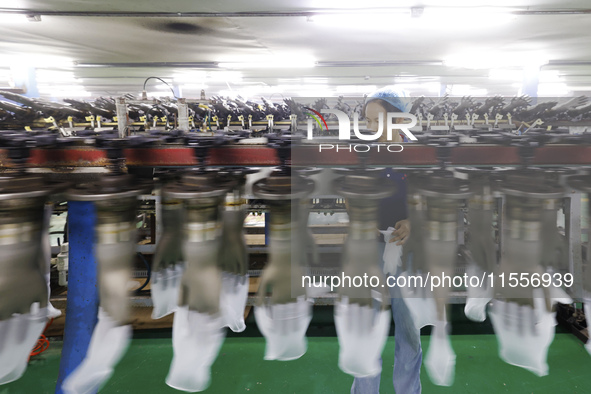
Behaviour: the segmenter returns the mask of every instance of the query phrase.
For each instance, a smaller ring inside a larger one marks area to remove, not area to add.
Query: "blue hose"
[[[97,269],[94,251],[96,214],[93,202],[70,201],[68,205],[69,270],[65,331],[58,378],[55,392],[61,394],[63,381],[75,370],[85,357],[97,319],[99,302],[99,294],[97,280]]]

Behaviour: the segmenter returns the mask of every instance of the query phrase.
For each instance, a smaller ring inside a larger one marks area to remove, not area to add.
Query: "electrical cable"
[[[137,293],[141,292],[147,285],[150,281],[151,275],[151,267],[147,260],[146,259],[140,252],[137,253],[146,266],[147,270],[147,277],[144,283],[137,289],[134,291]]]
[[[32,350],[30,354],[29,358],[40,354],[47,350],[50,344],[50,343],[46,336],[45,337],[45,333],[52,323],[53,323],[54,319],[52,317],[46,325],[43,332],[39,338],[36,345],[35,346]]]
[[[175,94],[173,88],[165,81],[161,78],[154,76],[149,76],[144,82],[143,87],[143,91],[145,91],[147,82],[151,79],[156,79],[160,81],[166,85],[171,91],[172,94],[174,98],[178,98]]]

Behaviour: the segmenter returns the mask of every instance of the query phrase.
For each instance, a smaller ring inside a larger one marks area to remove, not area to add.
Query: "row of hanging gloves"
[[[453,285],[429,286],[428,277],[463,276],[456,271],[459,256],[464,258],[467,277],[481,280],[464,282],[467,292],[465,315],[473,321],[482,322],[486,319],[487,309],[499,344],[499,356],[507,363],[524,368],[539,376],[548,375],[547,353],[555,335],[555,303],[567,304],[574,302],[564,289],[569,287],[574,297],[573,276],[569,271],[569,240],[557,230],[557,217],[567,193],[568,176],[573,176],[573,170],[521,169],[520,170],[476,169],[421,171],[409,171],[408,214],[412,230],[408,241],[401,252],[401,275],[407,279],[420,277],[425,280],[422,285],[404,286],[400,289],[417,329],[432,325],[430,345],[424,361],[431,380],[438,385],[449,386],[453,384],[456,358],[449,336],[451,330],[447,310]],[[508,277],[521,277],[544,279],[521,282],[516,287],[508,283]],[[466,244],[458,248],[458,236],[467,235]],[[589,176],[577,184],[591,185]],[[459,213],[467,207],[467,222]],[[583,289],[588,289],[590,281],[586,277]],[[493,221],[497,221],[498,233],[494,232]],[[467,226],[467,233],[459,226]],[[390,256],[398,254],[390,250]]]
[[[46,199],[47,193],[36,193],[37,195],[29,198],[13,199],[4,199],[0,201],[2,216],[0,220],[0,265],[2,273],[0,277],[0,385],[12,382],[20,378],[25,372],[31,352],[35,346],[49,319],[59,317],[62,313],[49,302],[50,290],[50,261],[51,257],[49,233],[49,223],[53,207]]]
[[[162,191],[162,237],[158,243],[151,280],[155,319],[174,312],[173,345],[174,357],[167,380],[169,386],[192,392],[204,390],[210,383],[210,369],[223,342],[225,326],[237,332],[244,330],[243,313],[248,293],[247,255],[242,228],[247,209],[244,194],[245,170],[236,169],[224,172],[207,171],[187,174],[167,182]],[[505,174],[506,186],[497,189],[487,172],[469,173],[467,183],[446,170],[409,174],[408,213],[412,231],[405,248],[387,242],[384,255],[387,273],[402,272],[401,276],[453,273],[458,256],[458,213],[468,200],[469,231],[467,272],[480,277],[481,273],[564,273],[567,268],[568,241],[556,230],[556,216],[565,191],[557,182],[562,175],[532,170]],[[300,279],[319,258],[308,229],[308,198],[315,186],[309,178],[282,166],[253,186],[254,195],[267,201],[270,213],[269,260],[261,279],[255,319],[267,342],[264,359],[290,360],[301,357],[307,349],[305,334],[312,316],[311,301]],[[135,248],[135,193],[97,205],[96,247],[101,305],[98,322],[85,360],[64,382],[64,390],[72,393],[89,392],[103,385],[126,350],[131,336],[130,313],[127,290]],[[47,300],[48,241],[45,237],[49,216],[45,198],[36,198],[32,206],[10,206],[18,226],[3,222],[4,232],[18,244],[3,242],[3,265],[13,265],[15,276],[3,276],[2,290],[19,302],[6,302],[1,322],[3,338],[18,336],[23,340],[7,342],[0,355],[20,362],[2,362],[2,383],[14,380],[23,374],[28,356],[48,317],[54,313]],[[477,322],[485,320],[487,305],[493,300],[489,313],[499,341],[501,359],[541,375],[548,374],[547,351],[554,334],[553,303],[572,301],[557,285],[511,289],[494,287],[488,282],[478,287],[468,287],[466,315]],[[381,370],[379,359],[386,341],[390,323],[389,294],[382,288],[339,288],[335,305],[335,322],[340,344],[339,367],[355,377],[372,376]],[[342,274],[352,277],[365,275],[383,277],[376,243],[377,201],[392,192],[382,185],[378,177],[366,170],[346,172],[335,185],[335,192],[349,201],[350,227],[342,258]],[[451,289],[407,286],[400,288],[416,327],[435,326],[424,363],[431,379],[438,385],[452,385],[456,358],[449,339],[446,309]],[[494,189],[506,198],[502,231],[502,258],[497,262],[493,233]],[[18,271],[25,269],[39,277],[38,285],[20,286]],[[583,191],[591,182],[583,175],[574,186]],[[589,278],[585,277],[583,289],[589,295]]]

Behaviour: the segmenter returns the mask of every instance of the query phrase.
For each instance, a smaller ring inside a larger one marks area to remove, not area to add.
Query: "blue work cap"
[[[412,99],[410,98],[408,93],[403,90],[399,89],[394,86],[386,86],[371,93],[366,99],[365,105],[374,100],[381,100],[388,103],[398,109],[402,112],[409,112],[412,106]]]

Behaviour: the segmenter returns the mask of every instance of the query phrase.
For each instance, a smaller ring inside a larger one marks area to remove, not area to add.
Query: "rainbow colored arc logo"
[[[302,107],[305,109],[311,112],[313,112],[308,114],[309,115],[317,122],[321,130],[322,130],[322,124],[320,121],[321,119],[328,132],[328,127],[326,122],[323,116],[317,111],[308,107]]]

